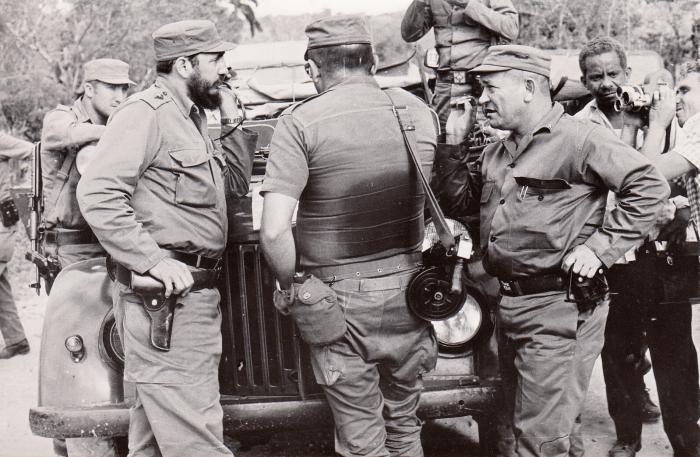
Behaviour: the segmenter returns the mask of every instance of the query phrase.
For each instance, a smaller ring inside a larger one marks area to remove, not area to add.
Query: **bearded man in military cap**
[[[129,456],[204,457],[232,455],[223,443],[222,408],[219,401],[218,367],[222,349],[220,295],[215,286],[227,237],[227,196],[238,197],[248,193],[253,151],[237,147],[237,105],[233,94],[224,83],[227,71],[222,55],[235,45],[221,39],[212,21],[190,20],[163,25],[153,35],[158,77],[154,85],[132,96],[114,112],[95,152],[99,159],[86,170],[78,186],[78,200],[85,217],[112,260],[107,264],[114,281],[114,312],[125,353],[124,379],[135,384],[135,402],[130,411]],[[152,342],[149,318],[142,299],[132,288],[134,275],[150,276],[163,284],[165,297],[176,296],[169,350]],[[221,141],[216,146],[208,135],[205,109],[219,109],[221,116]]]
[[[89,61],[83,67],[83,83],[81,87],[81,94],[71,106],[60,105],[46,114],[43,123],[41,140],[42,146],[41,152],[43,192],[45,204],[43,219],[44,230],[43,247],[45,254],[57,256],[60,266],[64,267],[78,261],[104,255],[103,251],[79,210],[75,192],[81,173],[92,154],[95,145],[105,131],[105,125],[110,115],[126,97],[129,86],[135,84],[129,77],[129,65],[121,60],[102,58]]]
[[[497,312],[499,349],[507,415],[514,434],[514,447],[500,451],[505,455],[522,457],[582,455],[583,450],[570,446],[594,364],[602,349],[609,299],[602,267],[609,267],[628,250],[640,244],[652,228],[670,188],[650,162],[603,127],[566,116],[561,105],[552,102],[549,89],[550,57],[542,51],[528,46],[506,45],[491,47],[482,64],[474,69],[484,89],[479,101],[490,126],[511,132],[507,138],[485,148],[480,172],[471,174],[461,161],[467,152],[458,144],[450,146],[451,154],[439,154],[439,176],[433,182],[445,188],[438,191],[442,203],[467,213],[475,202],[480,202],[480,240],[486,271],[499,279],[501,296]],[[604,218],[608,190],[616,193],[620,203]],[[448,132],[448,137],[464,140],[466,132]]]
[[[335,451],[342,456],[423,456],[420,439],[421,423],[416,414],[422,388],[422,374],[436,366],[437,344],[430,324],[412,315],[406,302],[406,288],[421,264],[424,196],[391,104],[404,107],[415,127],[416,154],[426,174],[430,173],[438,130],[437,116],[421,100],[400,89],[382,91],[373,76],[377,65],[369,32],[363,18],[356,16],[332,16],[307,25],[308,47],[305,55],[307,72],[319,93],[284,112],[279,119],[270,147],[270,155],[261,192],[264,196],[261,241],[266,257],[280,284],[274,303],[286,313],[288,306],[303,306],[291,293],[295,272],[305,271],[327,285],[316,287],[336,298],[343,311],[336,321],[328,322],[320,332],[341,325],[331,344],[311,346],[312,363],[317,382],[322,385],[335,419]],[[296,236],[292,236],[292,216],[297,203]]]

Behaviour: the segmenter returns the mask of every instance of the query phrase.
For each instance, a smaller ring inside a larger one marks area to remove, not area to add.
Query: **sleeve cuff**
[[[600,232],[596,232],[583,244],[591,249],[607,269],[608,268],[613,265],[617,259],[621,257],[624,253],[622,254],[617,253],[615,249],[611,249],[610,244]]]

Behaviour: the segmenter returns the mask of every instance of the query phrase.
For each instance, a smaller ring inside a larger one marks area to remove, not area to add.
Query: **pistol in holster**
[[[572,301],[576,303],[580,312],[588,311],[597,306],[601,299],[605,298],[609,291],[609,286],[601,268],[593,278],[581,276],[570,271],[568,275],[567,301]]]
[[[110,277],[128,287],[140,298],[150,321],[150,342],[153,347],[162,351],[169,351],[170,347],[174,316],[178,295],[173,294],[166,298],[163,284],[152,276],[138,274],[113,261],[111,257],[107,257],[107,266]]]
[[[172,295],[166,298],[162,291],[153,293],[145,292],[140,292],[134,289],[134,292],[141,298],[145,310],[149,316],[150,324],[150,341],[152,346],[157,349],[163,351],[169,351],[170,347],[172,331],[177,295]]]

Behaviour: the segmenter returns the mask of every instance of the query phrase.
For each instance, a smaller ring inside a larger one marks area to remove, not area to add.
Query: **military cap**
[[[528,46],[518,45],[497,45],[489,47],[488,52],[481,65],[478,66],[470,71],[474,73],[484,73],[499,72],[514,69],[521,70],[541,75],[549,78],[551,67],[551,57],[542,50]]]
[[[136,85],[133,81],[129,79],[129,65],[121,60],[104,58],[92,60],[84,64],[84,81],[100,81],[108,84],[119,85],[125,84]]]
[[[169,60],[184,56],[188,56],[200,53],[221,53],[237,47],[234,43],[223,41],[220,36],[213,22],[206,20],[185,20],[164,25],[153,33],[154,47],[157,61]]]
[[[366,23],[363,17],[355,15],[338,15],[319,19],[307,25],[305,32],[308,38],[308,43],[304,58],[307,59],[308,50],[325,47],[349,44],[372,44],[371,36]]]

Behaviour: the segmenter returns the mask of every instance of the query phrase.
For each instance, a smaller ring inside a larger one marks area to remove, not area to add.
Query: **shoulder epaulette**
[[[139,93],[135,94],[130,98],[134,100],[140,100],[144,102],[149,105],[152,109],[156,110],[163,105],[168,103],[172,101],[172,100],[168,93],[165,89],[155,86],[151,86],[151,87]]]
[[[313,95],[292,105],[284,110],[282,114],[282,115],[287,114],[291,114],[298,108],[311,100],[315,99],[319,97],[325,93],[326,92],[321,92],[323,93]]]

